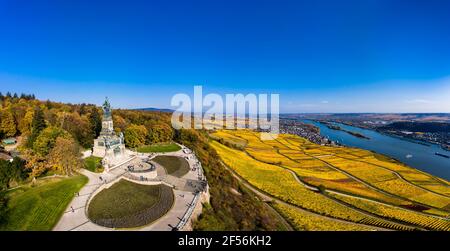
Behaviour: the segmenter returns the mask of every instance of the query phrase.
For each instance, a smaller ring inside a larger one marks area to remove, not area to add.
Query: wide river
[[[450,181],[450,158],[445,158],[434,154],[437,152],[450,156],[450,151],[446,151],[439,146],[434,144],[429,144],[429,146],[416,143],[396,137],[386,135],[374,131],[346,125],[339,123],[333,123],[346,130],[360,133],[370,138],[368,139],[359,138],[342,131],[329,129],[327,126],[317,122],[309,120],[301,120],[302,122],[312,124],[320,128],[320,133],[331,140],[336,141],[344,145],[365,149],[389,156],[398,160],[412,167],[445,179]]]

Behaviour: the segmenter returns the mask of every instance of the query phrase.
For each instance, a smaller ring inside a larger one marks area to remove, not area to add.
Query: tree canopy
[[[5,137],[12,137],[16,135],[17,131],[17,129],[14,117],[10,109],[6,109],[1,112],[1,124],[0,129]]]
[[[75,152],[75,148],[81,153],[81,148],[88,149],[92,147],[95,138],[99,136],[102,126],[102,117],[101,108],[92,104],[65,104],[48,100],[44,101],[37,100],[34,95],[25,94],[17,95],[9,92],[4,95],[0,93],[0,139],[12,136],[23,136],[22,144],[19,148],[23,156],[27,161],[26,166],[31,172],[31,176],[39,176],[50,170],[64,174],[69,174],[73,171],[68,171],[66,163],[75,161],[79,157]],[[170,124],[170,113],[133,110],[114,109],[112,114],[116,132],[124,132],[126,146],[133,148],[148,144],[171,141],[173,140],[174,131]],[[74,159],[62,159],[58,148],[73,153]],[[53,161],[49,156],[55,157],[59,162]]]
[[[132,124],[126,128],[125,133],[125,142],[128,147],[134,148],[143,145],[145,142],[148,132],[145,126],[141,125]]]

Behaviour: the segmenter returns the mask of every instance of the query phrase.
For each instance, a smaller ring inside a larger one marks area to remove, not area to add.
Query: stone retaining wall
[[[210,203],[210,196],[209,189],[209,185],[207,185],[205,191],[203,192],[201,192],[199,202],[198,200],[188,221],[180,230],[181,231],[192,231],[193,229],[193,224],[198,218],[201,215],[204,203]]]

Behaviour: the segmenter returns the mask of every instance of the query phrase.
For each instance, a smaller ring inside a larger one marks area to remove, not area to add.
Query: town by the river
[[[413,142],[396,137],[385,135],[372,130],[368,130],[339,123],[332,123],[345,130],[355,132],[363,135],[369,138],[357,137],[341,130],[334,130],[321,123],[310,120],[301,120],[301,122],[312,124],[320,128],[320,134],[330,139],[343,145],[361,148],[383,154],[398,160],[412,167],[445,179],[450,181],[450,159],[435,154],[438,153],[450,156],[450,151],[443,150],[440,146],[433,144],[426,145]]]

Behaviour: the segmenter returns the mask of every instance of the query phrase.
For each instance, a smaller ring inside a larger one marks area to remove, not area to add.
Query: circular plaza
[[[179,151],[168,153],[138,153],[128,151],[129,158],[101,173],[96,173],[85,170],[81,172],[89,178],[88,183],[73,200],[54,229],[58,231],[77,231],[140,230],[156,230],[160,231],[187,230],[191,229],[191,222],[201,213],[202,203],[207,202],[209,198],[208,186],[200,163],[195,156],[188,148],[182,146]]]

